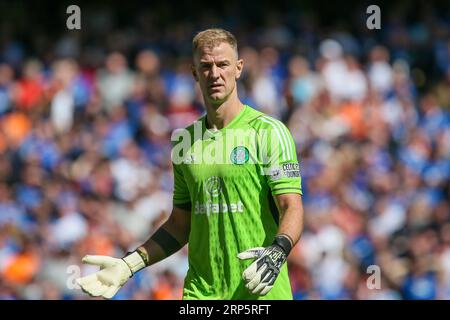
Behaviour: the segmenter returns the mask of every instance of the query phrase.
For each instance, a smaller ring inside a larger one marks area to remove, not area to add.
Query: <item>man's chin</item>
[[[214,105],[219,105],[223,103],[226,99],[224,99],[223,95],[219,95],[213,94],[208,97],[209,102]]]

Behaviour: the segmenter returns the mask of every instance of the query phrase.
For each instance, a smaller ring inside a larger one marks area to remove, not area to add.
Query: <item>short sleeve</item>
[[[183,174],[182,169],[179,164],[172,164],[173,165],[174,179],[173,204],[173,205],[178,208],[186,210],[191,210],[191,200],[188,187],[184,178]]]
[[[259,131],[260,158],[263,162],[263,170],[269,186],[273,195],[289,193],[295,193],[302,194],[302,190],[300,170],[300,166],[298,160],[294,141],[287,127],[281,121],[265,116],[258,119],[265,124]]]

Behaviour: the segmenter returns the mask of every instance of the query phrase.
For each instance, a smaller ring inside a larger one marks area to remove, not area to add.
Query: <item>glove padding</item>
[[[140,260],[139,254],[135,252],[128,256],[122,259],[107,256],[89,255],[83,257],[82,262],[87,264],[99,266],[100,267],[100,271],[90,275],[80,278],[76,280],[83,291],[94,297],[101,296],[108,299],[111,299],[133,274],[133,273],[146,266],[144,262],[140,263],[139,258]]]
[[[272,288],[283,264],[285,263],[287,256],[283,248],[276,244],[274,244],[266,248],[260,247],[249,249],[238,254],[238,258],[243,260],[246,259],[253,259],[257,258],[243,273],[243,278],[246,283],[246,287],[251,293],[263,296],[267,294]]]

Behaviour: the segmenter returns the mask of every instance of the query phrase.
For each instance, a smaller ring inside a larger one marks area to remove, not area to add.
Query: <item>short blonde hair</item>
[[[192,45],[193,55],[199,47],[203,47],[212,48],[222,43],[228,43],[235,51],[238,55],[237,45],[237,41],[234,35],[230,32],[223,29],[217,28],[213,28],[211,29],[207,29],[196,34],[197,35],[193,38]]]

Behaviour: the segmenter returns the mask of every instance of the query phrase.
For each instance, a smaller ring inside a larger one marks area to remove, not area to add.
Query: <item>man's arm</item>
[[[92,296],[102,296],[109,299],[112,298],[134,273],[171,255],[183,247],[188,241],[190,230],[190,212],[179,208],[174,207],[172,213],[167,221],[141,246],[134,251],[128,253],[124,258],[118,258],[106,256],[92,256],[90,255],[83,257],[82,261],[88,264],[95,265],[100,267],[100,271],[76,280],[82,290]]]
[[[148,266],[158,262],[162,260],[176,252],[188,243],[190,228],[190,220],[191,216],[190,211],[174,207],[170,216],[166,222],[143,244],[138,249],[144,256],[144,260]]]
[[[275,195],[276,202],[280,215],[280,223],[279,228],[272,245],[265,247],[252,248],[238,254],[238,258],[243,259],[257,259],[243,271],[243,278],[249,291],[254,294],[265,295],[271,290],[291,250],[300,238],[303,227],[303,208],[300,194],[291,193]]]
[[[294,247],[300,238],[303,228],[304,219],[303,214],[304,214],[301,195],[294,193],[289,193],[287,194],[281,194],[275,196],[275,201],[277,205],[280,215],[280,223],[277,235],[286,235],[291,242],[291,248]]]

